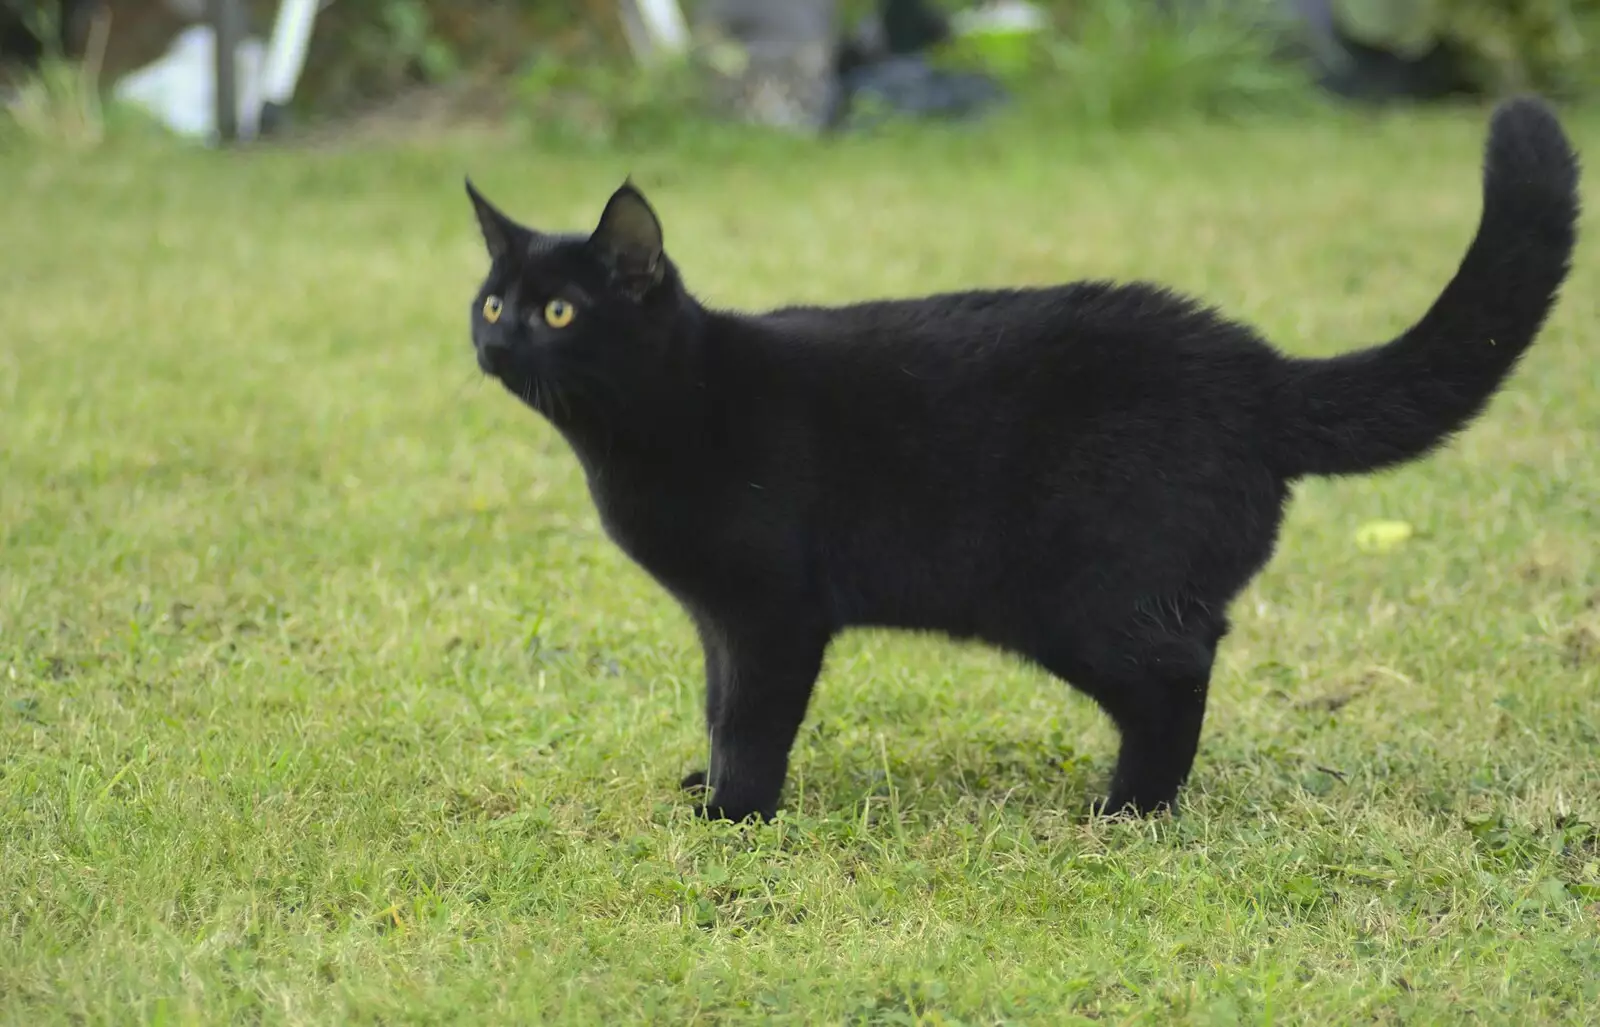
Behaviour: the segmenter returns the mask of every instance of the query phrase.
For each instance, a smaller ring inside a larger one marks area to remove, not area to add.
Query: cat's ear
[[[659,221],[645,198],[628,179],[609,199],[598,225],[589,239],[589,246],[611,271],[619,288],[634,299],[640,299],[663,280],[665,272],[662,231]]]
[[[466,192],[471,200],[490,257],[497,260],[511,251],[516,241],[528,231],[505,215],[480,194],[469,178],[465,178]]]

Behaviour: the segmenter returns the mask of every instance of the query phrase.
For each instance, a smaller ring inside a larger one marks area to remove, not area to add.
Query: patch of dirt
[[[1569,580],[1570,572],[1567,560],[1558,555],[1547,552],[1538,552],[1529,556],[1518,566],[1517,571],[1519,577],[1530,584],[1547,581],[1557,583]]]
[[[343,116],[288,126],[279,133],[268,138],[265,143],[321,149],[376,143],[424,143],[465,138],[502,137],[510,133],[509,115],[512,107],[508,86],[502,81],[478,81],[442,86],[417,86]]]
[[[1307,711],[1318,711],[1335,712],[1347,705],[1361,694],[1358,690],[1349,692],[1338,692],[1297,701],[1294,705],[1295,709]]]
[[[1308,711],[1336,712],[1371,690],[1375,683],[1377,675],[1372,672],[1368,672],[1347,686],[1331,689],[1323,694],[1298,700],[1292,704],[1294,709]]]
[[[1570,628],[1563,640],[1563,660],[1571,667],[1581,667],[1600,662],[1600,629],[1593,624],[1581,623]]]

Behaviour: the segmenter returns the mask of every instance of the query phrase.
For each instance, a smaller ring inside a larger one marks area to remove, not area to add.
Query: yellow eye
[[[483,317],[490,324],[496,323],[499,319],[503,308],[502,300],[497,296],[491,295],[485,299],[482,310]]]
[[[544,317],[548,325],[558,329],[566,327],[573,321],[575,314],[575,308],[567,301],[560,299],[553,299],[544,307]]]

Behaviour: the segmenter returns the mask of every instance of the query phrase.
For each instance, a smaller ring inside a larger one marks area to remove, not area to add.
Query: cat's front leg
[[[754,617],[747,611],[733,617],[699,618],[707,672],[706,716],[711,749],[709,770],[688,775],[682,782],[683,788],[706,791],[700,811],[708,817],[729,819],[770,818],[775,814],[787,771],[790,750],[803,719],[828,640],[826,631],[805,628],[806,619],[787,610]]]

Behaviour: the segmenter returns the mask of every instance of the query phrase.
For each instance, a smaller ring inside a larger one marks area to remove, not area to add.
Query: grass
[[[703,759],[698,655],[686,618],[603,537],[574,461],[548,427],[477,377],[464,332],[482,255],[459,180],[464,170],[514,212],[550,226],[585,226],[627,171],[652,193],[689,282],[713,303],[758,305],[1106,275],[1157,278],[1225,305],[1295,352],[1326,353],[1388,337],[1423,310],[1454,267],[1477,219],[1478,111],[1169,127],[1128,135],[910,133],[822,146],[775,141],[621,156],[552,154],[497,141],[305,152],[183,153],[142,144],[0,157],[0,888],[0,1022],[15,1023],[861,1022],[866,1023],[1594,1023],[1600,1016],[1600,334],[1593,218],[1567,298],[1521,372],[1479,425],[1436,459],[1386,476],[1301,487],[1276,560],[1238,603],[1184,816],[1143,824],[1078,822],[1108,771],[1115,736],[1091,703],[1012,659],[931,639],[859,633],[836,645],[800,743],[782,822],[750,829],[694,821],[674,782]],[[1378,517],[1411,521],[1419,534],[1387,554],[1357,548],[1357,528]],[[1571,119],[1581,146],[1600,144],[1600,118]]]

